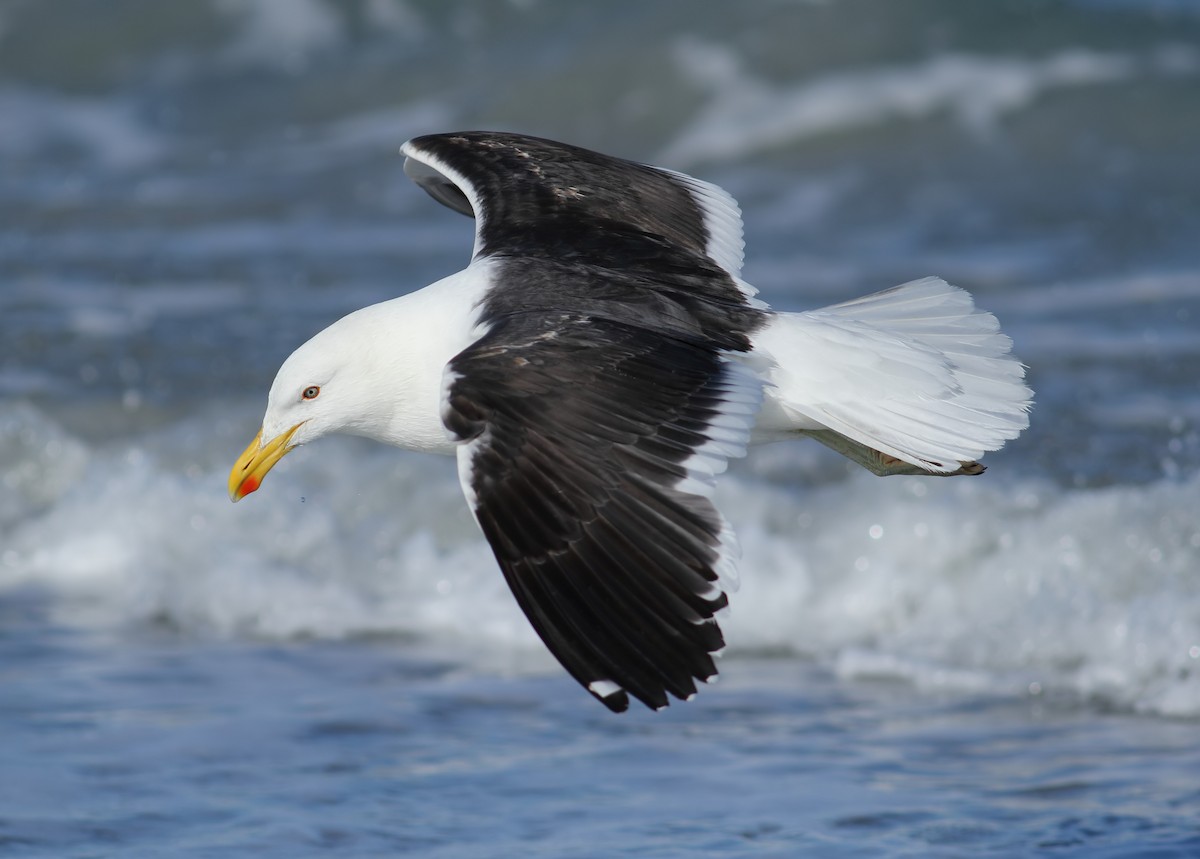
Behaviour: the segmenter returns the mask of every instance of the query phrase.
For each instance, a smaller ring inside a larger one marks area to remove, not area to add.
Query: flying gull
[[[271,388],[261,430],[230,472],[230,495],[235,501],[256,490],[267,472],[291,449],[334,432],[358,435],[408,449],[456,456],[462,489],[516,599],[540,637],[573,678],[614,712],[627,709],[630,695],[655,709],[696,694],[696,680],[711,681],[724,639],[714,614],[727,605],[738,555],[733,532],[712,501],[714,479],[752,443],[812,437],[878,474],[965,475],[983,472],[977,460],[1026,429],[1032,392],[994,316],[975,308],[969,293],[931,277],[823,309],[799,313],[773,312],[740,277],[744,250],[740,210],[729,193],[690,176],[524,135],[476,131],[420,136],[403,145],[406,173],[439,202],[476,220],[474,252],[467,268],[418,291],[353,312],[311,338],[283,363]]]

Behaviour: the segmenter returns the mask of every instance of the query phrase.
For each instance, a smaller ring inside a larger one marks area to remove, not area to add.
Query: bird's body
[[[737,558],[732,532],[710,500],[714,478],[752,442],[812,436],[879,474],[972,474],[983,469],[974,461],[1024,430],[1031,393],[993,316],[975,309],[968,294],[933,277],[822,310],[773,313],[741,279],[742,235],[739,209],[725,192],[690,177],[535,138],[489,131],[421,137],[405,145],[406,171],[437,200],[477,219],[475,250],[469,267],[422,290],[355,312],[322,331],[287,359],[272,386],[262,431],[230,475],[234,500],[253,490],[286,450],[334,431],[362,435],[407,449],[456,455],[465,495],[519,603],[549,648],[579,682],[612,710],[626,709],[628,693],[654,708],[695,693],[695,680],[716,676],[711,656],[725,645],[713,614],[725,605]]]

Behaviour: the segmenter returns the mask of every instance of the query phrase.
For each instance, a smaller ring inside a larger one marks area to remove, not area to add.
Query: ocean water
[[[1200,5],[1182,0],[963,3],[958,0],[777,0],[752,4],[224,0],[189,3],[0,0],[0,857],[189,856],[1200,856]],[[292,454],[250,500],[230,506],[224,484],[232,461],[256,432],[273,372],[294,347],[347,311],[418,288],[466,263],[472,226],[406,181],[396,149],[410,135],[480,126],[532,132],[691,172],[734,192],[746,212],[747,278],[782,309],[813,308],[931,274],[967,287],[1013,338],[1037,394],[1031,428],[972,479],[873,478],[813,444],[763,447],[729,471],[717,492],[745,550],[718,683],[663,712],[607,713],[552,662],[514,604],[462,501],[453,464],[349,439],[328,439]]]

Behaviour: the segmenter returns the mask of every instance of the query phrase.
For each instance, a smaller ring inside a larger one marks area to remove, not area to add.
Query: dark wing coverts
[[[734,275],[741,264],[741,219],[731,198],[722,197],[729,212],[713,212],[695,192],[710,187],[686,176],[553,141],[522,135],[478,131],[420,136],[405,144],[406,173],[440,203],[478,220],[477,256],[500,252],[628,265],[629,244],[648,240],[660,250],[671,249],[676,256],[690,257],[693,266],[705,258],[715,231],[732,233],[731,240],[737,244],[737,264],[716,260]]]

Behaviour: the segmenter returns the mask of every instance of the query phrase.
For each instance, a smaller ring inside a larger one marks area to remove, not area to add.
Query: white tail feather
[[[830,430],[877,451],[929,471],[948,473],[1015,438],[1027,425],[1032,392],[1024,383],[1024,367],[1010,354],[1011,343],[992,314],[976,309],[970,294],[937,278],[926,278],[852,301],[805,313],[781,313],[756,337],[756,349],[767,361],[767,399],[757,427],[765,441],[796,432]]]

